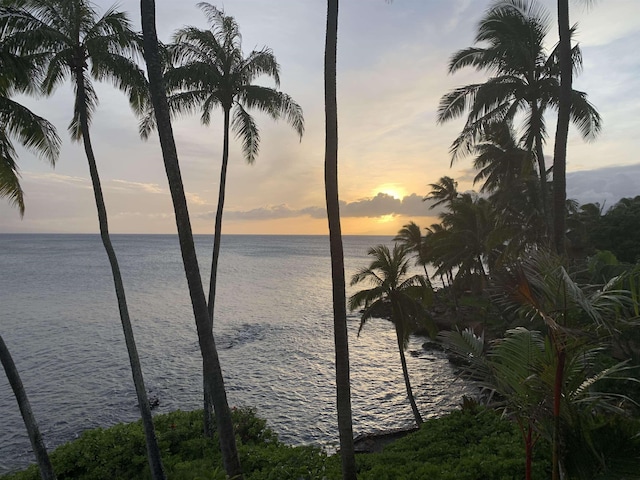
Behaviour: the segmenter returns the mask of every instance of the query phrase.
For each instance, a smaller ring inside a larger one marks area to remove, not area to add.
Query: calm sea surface
[[[75,438],[84,430],[138,419],[138,413],[110,270],[98,235],[4,235],[0,235],[0,331],[13,356],[49,449]],[[316,444],[332,449],[337,443],[334,382],[331,288],[328,238],[323,236],[223,236],[214,329],[231,405],[254,406],[285,443]],[[158,413],[201,408],[201,358],[177,238],[171,235],[113,235],[113,242],[120,264],[147,388],[160,402]],[[354,425],[355,435],[412,425],[412,414],[406,397],[393,327],[388,321],[372,319],[357,338],[358,316],[350,313],[349,324]],[[455,408],[466,388],[455,379],[442,353],[421,350],[422,338],[413,338],[407,360],[417,402],[425,417],[436,416]],[[16,403],[3,371],[0,369],[0,474],[33,462],[29,441]],[[344,237],[346,278],[368,263],[366,249],[377,244],[391,242],[391,237]],[[206,290],[208,282],[213,237],[197,236],[196,243]]]

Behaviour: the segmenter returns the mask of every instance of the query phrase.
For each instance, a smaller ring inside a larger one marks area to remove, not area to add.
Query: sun
[[[402,200],[406,194],[406,190],[397,184],[392,183],[388,183],[379,186],[373,190],[373,197],[380,193],[388,195],[396,199]]]

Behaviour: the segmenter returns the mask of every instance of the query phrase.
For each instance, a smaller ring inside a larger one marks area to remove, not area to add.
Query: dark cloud
[[[423,197],[414,193],[401,199],[380,192],[374,198],[365,198],[352,202],[340,201],[340,213],[343,218],[355,217],[364,218],[380,217],[386,215],[409,216],[430,216],[435,214],[429,210],[429,203],[423,201]],[[232,220],[264,220],[288,218],[303,216],[309,216],[313,218],[326,218],[326,207],[314,206],[298,209],[294,209],[284,205],[270,206],[244,211],[225,211],[225,219]],[[198,218],[213,218],[214,212],[199,213]]]

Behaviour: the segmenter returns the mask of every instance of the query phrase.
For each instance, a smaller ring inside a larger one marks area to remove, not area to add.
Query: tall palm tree
[[[60,140],[53,125],[27,108],[11,99],[13,92],[26,92],[33,93],[35,88],[34,81],[38,73],[32,58],[20,57],[9,53],[0,43],[0,197],[7,197],[10,203],[18,207],[21,217],[25,211],[24,193],[21,187],[16,151],[13,145],[12,137],[16,138],[22,145],[48,161],[54,166],[59,154]]]
[[[344,480],[353,480],[357,479],[353,436],[348,337],[346,307],[346,292],[344,268],[344,258],[340,219],[338,181],[338,134],[337,111],[337,89],[336,85],[337,69],[337,52],[338,0],[328,0],[324,65],[325,121],[325,188],[331,259],[336,377],[336,396],[342,475]]]
[[[543,151],[546,135],[544,114],[549,107],[557,108],[560,96],[559,71],[557,54],[546,55],[544,48],[544,40],[549,30],[549,13],[530,0],[499,0],[492,6],[479,23],[476,41],[488,43],[488,47],[471,47],[455,53],[449,64],[449,72],[453,73],[467,65],[494,75],[486,82],[457,88],[441,98],[437,120],[441,123],[463,115],[465,109],[469,111],[464,128],[452,145],[453,162],[461,155],[469,153],[472,146],[488,125],[501,122],[513,123],[519,113],[524,113],[521,142],[537,161],[542,209],[548,219],[549,213],[546,204],[547,189],[546,184],[547,171]],[[584,92],[571,90],[572,105],[570,116],[585,138],[592,138],[599,132],[601,123],[599,114],[587,100]],[[570,54],[572,68],[579,68],[581,64],[580,50],[576,47]]]
[[[0,19],[0,29],[6,33],[4,44],[18,54],[38,54],[44,67],[42,91],[50,95],[63,81],[70,79],[74,88],[75,98],[73,117],[68,129],[74,142],[82,140],[89,167],[98,215],[101,238],[111,266],[121,320],[146,438],[149,465],[154,479],[165,479],[152,418],[128,310],[124,288],[117,259],[109,235],[106,209],[90,135],[91,118],[98,104],[98,99],[91,80],[109,80],[129,95],[130,103],[134,109],[140,109],[144,103],[146,88],[144,73],[131,58],[138,54],[139,40],[126,15],[112,7],[99,17],[93,5],[84,0],[4,0],[5,14]]]
[[[390,308],[391,314],[390,321],[394,324],[404,380],[407,393],[416,424],[420,426],[423,420],[416,404],[413,394],[406,362],[405,353],[410,335],[417,326],[432,326],[427,321],[425,306],[431,301],[433,292],[427,285],[423,276],[419,275],[408,276],[409,260],[406,248],[396,243],[392,251],[385,245],[379,245],[370,249],[367,254],[372,258],[370,265],[354,274],[351,279],[351,286],[363,283],[368,284],[372,287],[358,291],[349,298],[349,309],[354,310],[363,307],[359,333],[370,318],[381,315],[386,307]]]
[[[48,454],[29,401],[17,369],[9,351],[1,335],[0,336],[0,362],[3,366],[8,380],[12,388],[25,424],[35,457],[39,467],[42,480],[55,480],[56,477],[51,464]]]
[[[176,66],[167,70],[165,80],[170,95],[169,104],[174,113],[186,113],[201,110],[201,121],[205,126],[210,123],[212,110],[217,106],[221,107],[224,119],[223,136],[223,147],[218,200],[214,231],[214,241],[209,289],[208,309],[213,324],[219,256],[229,154],[229,135],[231,130],[242,140],[245,159],[250,164],[254,163],[259,149],[260,137],[257,125],[249,110],[256,110],[266,113],[274,119],[284,118],[302,138],[304,123],[301,107],[288,95],[275,89],[254,84],[256,78],[265,75],[274,79],[277,88],[279,84],[279,66],[271,50],[267,48],[251,52],[247,57],[243,55],[239,27],[235,19],[208,3],[202,2],[198,4],[212,27],[208,31],[192,27],[185,27],[174,34],[174,44],[169,49],[169,54]],[[209,433],[209,402],[205,401],[205,430]],[[141,132],[143,136],[148,135],[152,122],[143,122]]]
[[[163,64],[160,54],[155,22],[155,0],[141,0],[141,13],[145,60],[149,77],[149,88],[153,105],[153,109],[174,209],[182,257],[195,319],[203,363],[204,384],[210,388],[209,394],[215,406],[216,420],[224,468],[229,478],[243,480],[242,470],[238,455],[230,409],[229,410],[223,378],[212,328],[195,249],[185,193],[182,181],[162,70]]]

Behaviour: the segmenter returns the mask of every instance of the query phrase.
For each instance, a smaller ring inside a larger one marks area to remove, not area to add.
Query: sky
[[[358,235],[370,234],[393,235],[411,219],[424,228],[437,221],[423,198],[444,174],[457,180],[460,192],[473,189],[472,158],[463,158],[452,165],[448,148],[463,126],[463,118],[439,126],[436,121],[439,98],[455,87],[486,80],[486,75],[467,69],[448,75],[447,64],[453,52],[473,45],[477,24],[491,2],[487,0],[344,0],[340,3],[338,43],[339,186],[343,234]],[[227,182],[223,234],[327,234],[324,188],[324,135],[323,62],[327,3],[320,0],[227,0],[215,5],[236,18],[241,30],[244,53],[267,46],[272,49],[281,67],[281,89],[303,107],[306,131],[301,141],[290,126],[255,113],[261,136],[260,153],[254,165],[245,163],[237,141],[232,142]],[[581,203],[598,202],[607,208],[623,197],[640,195],[640,0],[570,1],[571,22],[579,24],[576,38],[583,51],[584,69],[574,82],[574,88],[585,91],[603,117],[603,130],[595,142],[584,142],[574,127],[569,132],[567,194]],[[92,122],[92,136],[112,233],[175,233],[176,227],[157,135],[144,142],[137,135],[137,120],[128,107],[125,96],[108,84],[95,85],[100,101]],[[0,233],[98,233],[98,223],[83,147],[70,141],[66,128],[72,116],[73,99],[71,84],[65,84],[51,97],[19,100],[55,125],[64,143],[55,169],[25,150],[19,150],[19,162],[26,207],[24,218],[4,200],[0,198]],[[209,127],[200,126],[199,116],[177,118],[173,124],[194,233],[212,234],[222,148],[222,111],[216,111]],[[158,36],[167,43],[175,30],[187,25],[207,28],[205,17],[193,1],[156,0]],[[118,4],[139,30],[139,1],[121,0]],[[548,114],[547,125],[551,137],[545,151],[550,165],[556,114]],[[555,0],[541,0],[555,22]],[[554,24],[546,41],[550,50],[558,39]],[[99,13],[114,4],[111,0],[95,0]],[[256,83],[273,86],[266,77]]]

